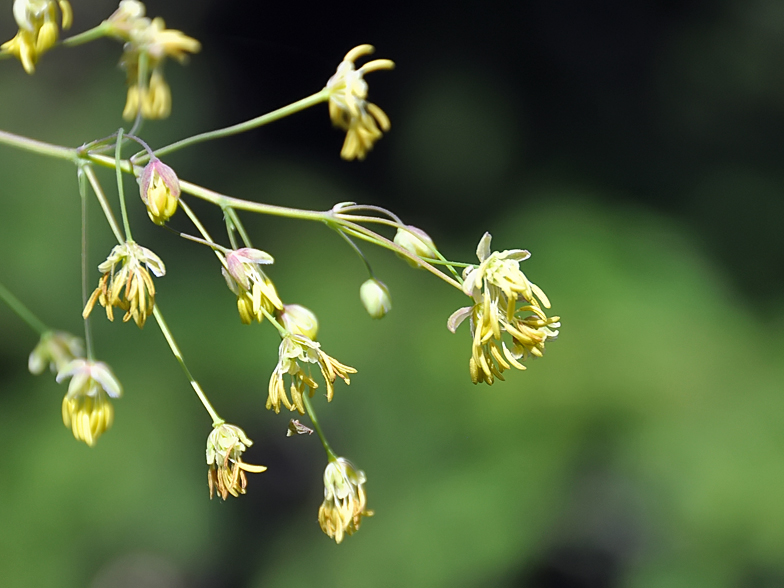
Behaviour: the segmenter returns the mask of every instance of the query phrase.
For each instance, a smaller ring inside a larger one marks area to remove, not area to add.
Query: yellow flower
[[[179,203],[180,191],[179,181],[173,169],[154,157],[144,168],[139,179],[141,197],[147,208],[148,215],[155,224],[162,225],[175,213]]]
[[[106,363],[82,359],[75,359],[61,369],[57,375],[57,382],[60,383],[66,379],[71,378],[68,391],[63,400],[62,413],[64,424],[72,429],[74,437],[90,446],[94,446],[97,440],[113,423],[113,408],[108,397],[117,398],[122,395],[122,388],[116,377]]]
[[[492,384],[496,378],[503,380],[502,372],[512,367],[523,370],[527,368],[520,362],[530,356],[542,357],[546,340],[557,339],[560,317],[547,317],[541,307],[550,308],[550,302],[542,290],[526,278],[519,268],[519,263],[531,255],[525,250],[513,250],[491,253],[490,246],[491,236],[486,232],[476,249],[480,265],[467,267],[464,273],[463,291],[474,299],[474,304],[458,310],[450,316],[447,326],[453,332],[469,316],[473,341],[471,358],[469,364],[471,379],[476,384],[482,382]],[[523,301],[525,305],[518,307],[518,301]],[[504,341],[504,333],[509,343]]]
[[[27,73],[32,74],[35,70],[35,65],[40,57],[54,45],[58,39],[59,31],[57,24],[58,8],[61,15],[62,29],[69,29],[72,21],[72,9],[67,0],[14,0],[13,13],[19,29],[15,37],[0,46],[0,50],[13,55],[19,59]]]
[[[121,245],[115,246],[109,257],[97,267],[104,275],[100,278],[98,286],[89,299],[83,312],[83,317],[88,318],[97,300],[106,309],[107,317],[113,321],[113,307],[116,306],[126,311],[122,321],[126,322],[132,318],[140,328],[144,326],[146,319],[152,314],[155,301],[155,288],[148,269],[157,277],[165,276],[165,267],[160,258],[147,248],[141,247],[131,240]]]
[[[364,486],[366,482],[366,477],[363,471],[355,469],[352,463],[344,458],[340,457],[328,463],[324,473],[324,500],[319,510],[318,518],[322,531],[339,544],[346,534],[351,535],[359,529],[363,515],[367,517],[372,516],[373,512],[366,509],[367,498]]]
[[[207,440],[206,459],[208,466],[208,482],[211,500],[216,491],[225,501],[230,493],[234,498],[246,493],[247,481],[246,472],[260,473],[268,469],[264,466],[248,464],[242,461],[241,456],[246,449],[251,446],[252,442],[240,427],[223,423],[214,427]]]
[[[334,391],[334,383],[338,376],[350,385],[349,374],[357,373],[355,369],[341,363],[321,350],[320,344],[302,335],[290,334],[282,338],[279,350],[279,360],[270,378],[266,408],[279,413],[281,403],[290,410],[296,410],[301,414],[305,413],[303,394],[308,393],[311,397],[318,385],[309,374],[305,372],[299,362],[318,364],[325,381],[327,392],[327,400],[331,401]],[[290,391],[291,402],[286,392],[284,382],[284,375],[289,375],[291,379]]]
[[[200,51],[201,46],[198,41],[177,30],[166,29],[163,19],[159,18],[150,19],[144,16],[145,8],[143,4],[134,0],[123,0],[118,9],[106,22],[110,27],[110,34],[125,42],[121,65],[127,71],[128,90],[126,104],[122,115],[128,120],[132,119],[140,112],[144,119],[160,119],[168,117],[171,111],[171,90],[163,77],[163,65],[166,57],[172,57],[183,63],[186,59],[188,54]],[[140,60],[143,54],[147,62],[146,76],[139,80]]]
[[[274,261],[271,255],[261,250],[250,248],[241,248],[230,252],[226,256],[225,265],[222,269],[222,273],[230,290],[237,296],[237,305],[241,320],[245,324],[249,324],[255,319],[260,323],[265,319],[262,309],[271,314],[277,310],[282,310],[284,307],[272,282],[261,269],[262,265],[272,264]]]
[[[28,366],[30,372],[37,375],[42,373],[48,364],[52,372],[59,372],[70,362],[77,358],[82,357],[84,353],[82,340],[66,332],[58,331],[50,331],[43,334],[39,342],[29,356]]]
[[[335,74],[328,80],[326,88],[330,90],[329,103],[329,113],[333,124],[347,133],[341,153],[341,157],[347,160],[364,159],[368,151],[372,149],[373,145],[382,135],[382,131],[388,131],[390,127],[389,119],[382,109],[366,100],[369,89],[363,75],[376,70],[394,68],[394,63],[387,59],[372,60],[356,70],[354,61],[360,57],[374,52],[372,45],[364,44],[350,50],[339,65]]]

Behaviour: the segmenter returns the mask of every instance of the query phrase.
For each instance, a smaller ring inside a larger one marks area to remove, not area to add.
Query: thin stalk
[[[106,197],[99,183],[94,171],[90,165],[85,164],[81,166],[82,172],[86,175],[101,206],[105,216],[119,244],[125,243],[119,226]]]
[[[228,209],[223,209],[224,219],[226,226],[228,236],[231,246],[233,250],[238,250],[238,245],[235,234],[235,226],[232,220],[228,214]]]
[[[5,131],[0,130],[0,144],[3,144],[49,157],[75,162],[79,159],[76,149],[59,146],[28,138]]]
[[[263,305],[260,308],[261,312],[278,331],[281,337],[282,338],[292,334],[289,331],[277,321],[277,319],[268,312]]]
[[[337,461],[337,456],[329,444],[321,428],[311,402],[308,393],[302,395],[305,408],[308,415],[313,425],[314,430],[316,431],[327,454],[329,462]]]
[[[325,88],[319,92],[276,110],[241,123],[220,129],[195,135],[163,147],[154,152],[155,156],[160,157],[164,155],[186,147],[207,141],[237,134],[251,130],[270,123],[320,103],[328,100],[330,91]],[[138,161],[146,161],[149,157],[141,156]]]
[[[107,36],[111,28],[111,24],[105,21],[100,24],[79,34],[63,39],[61,45],[71,47],[81,45],[103,37]]]
[[[369,262],[364,254],[355,242],[350,239],[343,231],[337,230],[338,234],[346,241],[357,254],[363,262],[369,274],[370,278],[375,278],[375,275]]]
[[[119,164],[121,160],[121,155],[123,136],[123,130],[121,127],[117,133],[117,138],[115,150],[115,160],[116,164],[115,168],[122,218],[126,236],[126,240],[131,241],[133,240],[127,212],[126,203],[124,194],[123,179],[122,171]]]
[[[214,243],[214,242],[209,233],[189,206],[180,198],[179,204],[194,225],[199,231],[207,242]],[[219,251],[213,248],[213,252],[215,253],[221,264],[225,266],[225,260]]]
[[[176,358],[186,375],[192,387],[212,419],[214,427],[224,423],[211,404],[205,394],[198,382],[194,378],[184,361],[182,354],[174,339],[172,334],[164,319],[157,303],[156,303],[153,309],[154,316],[173,354]]]
[[[231,208],[227,208],[228,213],[235,227],[239,233],[246,247],[251,247],[251,241],[247,232],[244,227],[244,226],[235,210]]]
[[[40,335],[43,335],[50,330],[44,323],[0,282],[0,298],[27,324]]]
[[[88,256],[88,216],[86,176],[80,169],[78,175],[79,187],[81,202],[81,230],[82,228],[81,241],[82,303],[82,308],[86,307],[88,299],[88,267],[89,263]],[[87,359],[92,360],[94,356],[91,328],[89,316],[83,318]]]

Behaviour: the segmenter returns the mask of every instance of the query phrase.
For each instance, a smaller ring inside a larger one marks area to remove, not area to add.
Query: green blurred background
[[[60,419],[63,386],[26,372],[26,358],[38,338],[5,307],[0,314],[0,587],[125,588],[368,586],[579,588],[770,588],[784,586],[784,428],[782,171],[784,142],[784,4],[779,0],[690,0],[377,3],[372,6],[264,3],[245,6],[206,0],[183,2],[148,2],[148,12],[202,40],[204,50],[185,67],[167,65],[175,109],[169,121],[146,124],[142,134],[153,146],[255,116],[318,90],[350,47],[370,41],[399,68],[370,75],[370,97],[390,114],[393,128],[363,163],[340,161],[341,134],[330,128],[325,106],[249,134],[181,151],[166,160],[184,178],[245,199],[322,209],[347,200],[384,205],[431,233],[446,256],[470,261],[485,229],[498,249],[525,247],[534,254],[522,269],[548,293],[564,328],[543,359],[491,387],[470,385],[468,327],[450,334],[445,319],[465,301],[459,293],[382,251],[366,250],[379,276],[391,288],[395,310],[381,322],[371,321],[358,302],[364,267],[340,239],[318,224],[244,216],[255,244],[276,256],[270,273],[285,301],[305,304],[321,317],[320,339],[328,353],[359,369],[349,388],[339,383],[330,406],[318,396],[317,407],[334,448],[365,470],[372,517],[338,547],[319,531],[324,454],[315,438],[285,438],[288,417],[264,411],[268,377],[277,359],[277,336],[268,325],[243,327],[211,253],[151,225],[138,199],[130,205],[135,238],[164,258],[169,274],[157,283],[160,303],[194,371],[222,415],[242,426],[255,442],[246,461],[268,465],[267,473],[251,476],[248,495],[225,502],[208,500],[203,449],[211,425],[153,323],[143,329],[94,316],[98,356],[112,365],[127,393],[115,403],[116,423],[93,449],[75,441]],[[0,278],[49,325],[80,333],[79,199],[72,167],[0,146]],[[117,43],[104,42],[47,54],[32,78],[15,61],[0,62],[0,128],[72,147],[111,133],[118,127],[125,93]],[[95,206],[91,207],[91,268],[108,254],[114,239]],[[113,2],[74,2],[76,33],[111,13]],[[221,214],[189,198],[215,235],[221,234]],[[0,20],[3,39],[15,33],[9,4]],[[104,186],[113,195],[112,174],[101,171]],[[191,230],[180,212],[171,226]]]

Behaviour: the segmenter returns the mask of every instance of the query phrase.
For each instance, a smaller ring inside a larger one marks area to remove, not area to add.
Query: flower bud
[[[391,310],[392,306],[390,294],[388,289],[381,281],[371,278],[364,282],[360,289],[360,297],[363,304],[369,315],[375,319],[381,319]]]
[[[297,304],[285,305],[280,315],[280,319],[284,327],[291,333],[295,335],[302,335],[312,340],[316,340],[318,332],[318,320],[314,313],[305,307]]]
[[[176,211],[180,195],[180,187],[178,179],[173,169],[157,159],[152,159],[143,170],[140,179],[140,191],[141,197],[147,208],[148,214],[153,222],[162,226]]]
[[[409,224],[406,228],[399,228],[394,238],[394,243],[418,257],[431,258],[436,257],[436,248],[432,240],[427,233]],[[421,267],[421,264],[402,256],[412,267]]]

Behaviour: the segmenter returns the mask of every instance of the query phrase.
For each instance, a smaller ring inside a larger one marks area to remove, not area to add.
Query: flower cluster
[[[13,6],[13,13],[19,29],[15,37],[0,46],[0,50],[10,54],[19,59],[28,74],[34,73],[37,60],[57,42],[59,32],[57,23],[59,10],[63,30],[70,28],[72,20],[72,10],[68,0],[15,0]]]
[[[324,473],[324,500],[319,510],[318,516],[320,525],[323,532],[340,544],[346,534],[351,535],[359,529],[363,515],[367,517],[372,516],[373,512],[366,509],[367,500],[364,486],[366,479],[364,472],[355,468],[351,462],[344,458],[340,457],[329,462]]]
[[[122,388],[116,377],[106,363],[76,358],[61,369],[56,377],[58,384],[71,377],[68,389],[62,404],[62,415],[65,426],[71,428],[74,436],[78,440],[83,441],[89,446],[94,446],[97,440],[113,423],[113,408],[109,398],[119,398],[122,393]]]
[[[113,321],[113,307],[116,306],[127,312],[122,321],[126,322],[132,318],[140,328],[144,326],[146,319],[152,314],[155,302],[155,288],[148,269],[157,277],[165,275],[165,267],[160,258],[147,248],[138,245],[132,241],[128,241],[123,244],[115,246],[107,259],[97,267],[103,273],[98,286],[89,299],[83,312],[83,317],[88,318],[97,300],[106,309],[107,317]]]
[[[223,500],[227,499],[229,494],[235,497],[246,493],[247,481],[246,472],[260,473],[266,470],[265,466],[254,465],[243,462],[241,458],[242,454],[252,443],[243,430],[236,426],[222,423],[215,426],[208,437],[206,451],[206,459],[208,466],[208,479],[210,498],[217,492]]]
[[[306,413],[302,397],[306,391],[311,397],[318,385],[307,370],[300,364],[318,364],[325,381],[327,401],[331,401],[334,391],[334,382],[339,377],[350,385],[349,374],[357,373],[355,369],[341,363],[321,350],[320,344],[303,335],[290,334],[283,337],[279,349],[279,359],[270,379],[266,407],[279,413],[281,402],[288,410],[296,410],[301,414]],[[284,375],[289,375],[291,379],[290,391],[291,402],[286,393],[284,382]]]
[[[125,42],[121,64],[127,74],[128,90],[126,103],[123,113],[123,117],[131,121],[139,112],[144,119],[160,119],[168,117],[171,111],[171,94],[170,89],[163,76],[163,67],[166,57],[172,57],[183,63],[187,58],[187,54],[200,51],[201,46],[198,41],[177,30],[166,29],[163,19],[159,17],[152,19],[145,17],[145,6],[136,0],[121,0],[118,10],[105,21],[109,25],[110,34]]]
[[[389,119],[382,109],[366,100],[368,91],[367,83],[364,79],[365,74],[378,69],[394,69],[394,62],[387,59],[372,60],[356,70],[354,63],[359,57],[373,53],[374,47],[365,43],[350,50],[339,65],[335,74],[328,80],[326,88],[330,91],[329,98],[329,113],[333,124],[347,133],[341,152],[341,158],[348,160],[358,159],[363,160],[374,144],[390,126]]]
[[[283,309],[283,305],[272,282],[261,269],[262,265],[272,264],[274,261],[271,255],[261,250],[246,247],[232,251],[227,254],[222,272],[228,286],[237,297],[237,305],[241,321],[245,324],[250,324],[254,319],[260,323],[264,321],[264,312],[269,314]]]
[[[531,256],[526,250],[510,250],[492,253],[490,248],[491,236],[485,232],[477,248],[478,266],[468,266],[464,272],[463,292],[474,300],[474,304],[460,309],[451,315],[447,326],[453,333],[462,321],[469,317],[473,339],[472,354],[469,364],[471,378],[474,383],[485,382],[492,385],[496,377],[503,380],[502,372],[511,367],[524,370],[525,366],[520,362],[530,356],[542,357],[546,340],[558,338],[559,317],[547,317],[542,307],[549,309],[551,304],[543,291],[535,284],[529,281],[519,268],[519,263]],[[504,332],[512,338],[510,347],[503,339]],[[525,302],[520,308],[516,307],[519,301]]]
[[[40,340],[29,356],[28,367],[31,373],[37,375],[42,373],[48,364],[52,372],[58,372],[75,359],[83,357],[84,351],[81,339],[66,332],[58,331],[48,331],[42,335]]]

